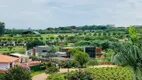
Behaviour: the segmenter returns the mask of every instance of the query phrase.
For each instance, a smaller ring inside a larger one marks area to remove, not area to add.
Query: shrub
[[[4,80],[4,74],[0,74],[0,80]]]
[[[74,71],[70,72],[66,74],[66,78],[69,80],[94,80],[94,79],[91,73],[90,73],[86,71]]]
[[[9,71],[5,73],[3,79],[4,80],[32,80],[30,74],[30,72],[26,69],[22,67],[18,66],[16,66],[12,68],[8,70]]]
[[[50,62],[44,64],[45,68],[46,68],[45,73],[49,74],[53,74],[54,73],[59,72],[59,70],[60,69],[56,68],[56,65]]]
[[[78,65],[78,63],[76,61],[72,60],[66,61],[68,60],[63,60],[59,62],[59,66],[63,68],[68,68],[77,67]]]
[[[77,51],[74,56],[74,60],[78,62],[80,66],[80,67],[84,67],[84,66],[90,59],[89,55],[86,53],[79,51]]]
[[[45,70],[45,66],[44,68],[42,64],[41,64],[39,65],[38,65],[30,67],[31,72],[32,71],[36,71]]]
[[[54,66],[50,67],[48,67],[45,71],[45,73],[50,74],[51,74],[55,73],[59,71],[59,69]]]

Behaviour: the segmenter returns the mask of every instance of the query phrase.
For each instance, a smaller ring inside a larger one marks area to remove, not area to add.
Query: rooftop
[[[17,58],[5,55],[0,54],[0,63],[11,63],[17,60],[19,59]]]
[[[22,57],[30,57],[19,53],[12,53],[9,55],[13,56]]]

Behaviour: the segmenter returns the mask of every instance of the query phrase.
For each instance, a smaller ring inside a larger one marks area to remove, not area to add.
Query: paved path
[[[32,80],[46,80],[48,75],[44,73],[37,75],[33,77],[32,76]]]
[[[32,78],[32,80],[46,80],[48,76],[47,74],[43,73],[38,75],[37,75]],[[117,67],[114,65],[100,65],[96,66],[91,66],[87,68],[96,68],[109,67]],[[68,72],[68,69],[66,68],[62,68],[61,70],[60,68],[60,73],[63,73]],[[69,71],[73,71],[77,70],[79,69],[69,69]]]

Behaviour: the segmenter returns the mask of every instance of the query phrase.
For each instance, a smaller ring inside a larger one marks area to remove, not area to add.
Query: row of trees
[[[2,36],[4,34],[5,30],[5,24],[2,22],[0,22],[0,36]]]
[[[35,31],[37,31],[41,33],[41,34],[56,33],[72,33],[72,32],[76,33],[86,31],[97,31],[95,30],[100,31],[104,31],[111,32],[109,31],[113,32],[111,31],[120,32],[126,33],[127,29],[128,28],[120,27],[117,28],[113,25],[86,25],[84,26],[71,26],[61,27],[55,28],[51,27],[46,29],[40,29]],[[6,29],[6,32],[4,33],[9,34],[22,34],[24,32],[29,30],[27,29]]]

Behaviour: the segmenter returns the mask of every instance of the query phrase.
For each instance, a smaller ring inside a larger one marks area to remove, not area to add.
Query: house
[[[76,47],[63,47],[59,50],[62,52],[67,52],[72,49]]]
[[[84,52],[88,54],[91,58],[95,58],[96,56],[96,47],[90,46],[86,47],[84,47]]]
[[[14,66],[17,61],[18,63],[18,58],[13,57],[5,55],[0,54],[0,70],[8,70],[8,69],[13,67]]]
[[[19,63],[25,63],[29,62],[29,56],[24,55],[19,53],[11,53],[10,56],[15,57],[19,59]]]
[[[84,52],[88,54],[91,58],[96,58],[96,56],[101,57],[103,54],[104,53],[101,48],[92,46],[87,46],[89,47],[84,47]]]
[[[69,56],[65,53],[67,52],[56,52],[55,55],[56,53],[57,57],[66,57]]]
[[[59,53],[60,56],[61,54],[64,55],[64,57],[70,57],[70,55],[68,51],[75,48],[75,47],[63,47],[60,49],[60,53]],[[65,56],[65,55],[67,55]],[[62,53],[61,52],[62,52]],[[66,53],[66,54],[65,54]]]
[[[26,55],[32,56],[30,55],[36,56],[40,56],[41,54],[41,56],[48,53],[48,51],[52,50],[54,48],[52,47],[47,45],[45,46],[40,46],[34,47],[34,48],[27,51],[26,50]]]

